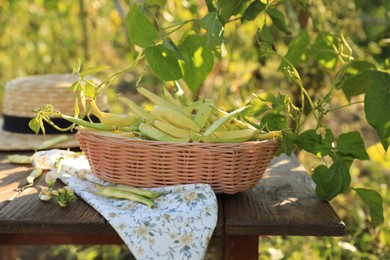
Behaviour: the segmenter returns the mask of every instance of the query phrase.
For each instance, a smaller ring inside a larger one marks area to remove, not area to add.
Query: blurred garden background
[[[13,78],[30,75],[54,73],[71,73],[80,60],[85,68],[103,65],[111,66],[97,75],[103,79],[114,73],[123,69],[134,61],[137,51],[129,42],[125,22],[129,4],[140,3],[144,1],[106,0],[0,0],[0,103],[5,83]],[[371,160],[352,164],[352,181],[356,187],[365,186],[380,192],[384,199],[385,221],[381,226],[370,223],[368,211],[354,193],[348,193],[331,202],[347,226],[347,235],[341,238],[319,237],[261,237],[259,259],[390,259],[390,225],[389,216],[390,152],[385,153],[371,127],[362,119],[364,115],[362,104],[357,104],[328,115],[326,119],[335,131],[355,130],[361,132]],[[277,4],[279,10],[286,14],[289,33],[270,29],[269,34],[274,48],[283,54],[299,30],[306,29],[309,33],[317,30],[313,24],[327,30],[342,33],[351,47],[356,58],[368,61],[382,68],[389,69],[390,45],[390,0],[347,0],[343,1],[321,0],[269,0],[263,1]],[[283,74],[278,71],[280,60],[260,57],[255,37],[259,27],[273,23],[266,15],[260,15],[252,21],[241,23],[239,9],[225,28],[220,60],[216,60],[212,72],[202,85],[198,94],[207,97],[213,97],[221,107],[233,107],[242,105],[250,94],[270,90],[287,92],[293,96],[298,94],[285,80]],[[116,259],[127,259],[129,252],[124,246],[79,246],[65,245],[52,247],[21,247],[19,254],[20,259]],[[160,81],[140,62],[132,71],[122,76],[108,90],[112,111],[122,111],[122,107],[113,101],[117,93],[134,94],[135,81],[143,74],[142,84],[159,91]],[[206,1],[196,0],[168,0],[158,13],[167,24],[204,16],[207,11]],[[318,95],[334,74],[331,64],[321,64],[309,60],[296,66],[311,95]],[[313,162],[320,159],[298,152],[298,157],[310,173]],[[349,103],[341,91],[333,102],[340,107]],[[185,24],[181,31],[199,28],[192,24]],[[254,1],[237,1],[243,8]],[[300,7],[307,3],[311,16]]]

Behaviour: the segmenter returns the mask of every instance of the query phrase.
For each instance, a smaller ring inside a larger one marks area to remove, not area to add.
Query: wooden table
[[[328,202],[322,201],[315,197],[312,181],[305,170],[296,159],[284,155],[274,159],[271,163],[259,184],[254,188],[245,192],[232,195],[218,195],[219,211],[217,225],[214,232],[214,236],[223,238],[225,242],[224,251],[225,259],[258,259],[258,252],[259,236],[266,235],[328,236],[345,236],[345,226]],[[123,242],[113,229],[101,215],[81,199],[65,208],[61,208],[53,201],[47,203],[40,201],[37,195],[40,190],[38,185],[44,185],[44,178],[40,178],[34,187],[20,191],[20,187],[24,186],[27,174],[31,171],[31,167],[10,164],[6,158],[7,154],[16,154],[2,152],[0,156],[0,244],[4,250],[8,248],[12,253],[12,247],[3,247],[6,245],[74,244],[122,244]],[[63,184],[57,182],[59,187]]]

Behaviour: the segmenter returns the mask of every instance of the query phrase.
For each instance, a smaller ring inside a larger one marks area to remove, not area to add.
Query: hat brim
[[[40,135],[30,134],[14,133],[12,132],[4,131],[2,127],[3,125],[3,118],[0,118],[0,151],[32,151],[37,149],[42,143],[58,136],[58,134],[49,134],[45,135],[39,134]],[[72,148],[79,148],[79,144],[76,137],[75,133],[65,134],[68,138],[64,141],[56,144],[49,148],[57,148],[61,149]]]

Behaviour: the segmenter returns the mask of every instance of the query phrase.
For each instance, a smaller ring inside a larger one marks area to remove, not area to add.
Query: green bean
[[[35,179],[39,177],[39,175],[40,177],[43,171],[41,168],[35,168],[35,169],[31,171],[31,172],[27,178],[26,177],[27,184],[29,184],[33,185]]]
[[[118,190],[130,192],[135,194],[149,198],[154,199],[160,196],[161,195],[160,193],[148,190],[134,187],[128,186],[114,186],[113,189],[117,189]]]
[[[31,164],[32,162],[32,161],[30,156],[14,154],[15,155],[11,155],[7,156],[8,160],[12,163],[17,164]]]
[[[43,150],[48,149],[57,144],[65,141],[68,140],[68,136],[66,135],[61,135],[56,137],[55,137],[48,140],[44,142],[35,149],[39,150]]]
[[[107,197],[122,199],[125,199],[141,203],[151,208],[154,204],[154,202],[150,199],[128,191],[117,189],[116,188],[112,186],[108,186],[101,189],[101,187],[97,186],[98,189],[100,189],[96,194]]]
[[[96,129],[96,130],[109,131],[115,130],[114,127],[100,123],[94,123],[78,118],[61,114],[60,116],[64,119],[72,123],[89,128]]]
[[[246,106],[239,108],[222,117],[217,120],[205,131],[203,135],[206,136],[208,136],[218,129],[219,127],[229,120],[243,111],[248,107]]]

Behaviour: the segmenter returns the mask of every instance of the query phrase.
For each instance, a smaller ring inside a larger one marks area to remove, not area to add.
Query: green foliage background
[[[143,1],[71,0],[0,0],[0,96],[6,82],[16,77],[36,74],[72,72],[79,59],[83,60],[85,67],[108,65],[113,67],[99,75],[103,78],[114,72],[122,69],[135,59],[136,50],[128,44],[125,20],[129,4]],[[333,202],[336,209],[346,223],[348,230],[347,236],[343,238],[330,238],[268,237],[261,240],[262,259],[300,259],[304,258],[317,259],[331,258],[338,259],[365,259],[390,258],[390,229],[388,204],[390,200],[388,189],[390,181],[389,153],[381,152],[374,146],[370,151],[371,162],[353,165],[352,175],[355,186],[362,184],[375,188],[385,199],[385,223],[380,227],[373,226],[367,221],[367,217],[355,195],[350,194]],[[252,92],[260,93],[265,90],[282,90],[298,96],[297,91],[290,86],[278,70],[281,61],[274,59],[265,59],[260,57],[254,36],[261,25],[273,23],[265,16],[261,16],[250,22],[229,22],[224,33],[225,43],[222,50],[223,59],[216,61],[212,73],[206,80],[199,91],[201,95],[212,97],[219,102],[221,107],[241,106]],[[312,0],[310,4],[311,11],[317,15],[317,25],[332,31],[341,32],[347,37],[355,53],[366,60],[384,67],[389,66],[385,61],[390,55],[390,2],[385,0],[350,0],[346,1]],[[277,50],[285,55],[288,46],[295,36],[294,28],[307,26],[308,32],[315,31],[307,22],[307,14],[299,8],[298,1],[287,1],[283,1],[283,10],[289,15],[286,23],[291,30],[291,34],[270,28],[269,36]],[[370,126],[360,120],[364,112],[360,105],[347,108],[358,116],[352,118],[341,110],[327,119],[334,129],[341,131],[361,130],[367,147],[374,145],[378,142]],[[163,15],[167,23],[202,17],[208,12],[204,1],[189,1],[169,0],[166,5]],[[331,71],[332,63],[330,58],[328,63],[319,64],[308,62],[298,67],[300,73],[306,86],[310,86],[309,91],[312,96],[320,94],[323,86],[328,84],[331,73],[324,73],[324,67]],[[134,81],[139,75],[144,74],[143,83],[157,90],[160,83],[142,63],[130,73],[124,76],[115,89],[111,89],[110,95],[114,96],[116,91],[133,93]],[[79,257],[81,259],[89,254],[91,260],[101,251],[101,247],[94,247],[95,251],[65,247],[60,247],[51,252],[52,255],[67,253],[71,259]],[[308,170],[318,159],[305,154],[298,154]],[[202,30],[193,25],[186,24],[172,37],[174,41],[181,38],[181,31],[188,29]],[[116,248],[111,251],[111,257],[120,257],[126,250],[122,248]],[[334,101],[338,105],[345,105],[349,102],[340,91],[340,96]],[[114,109],[122,109],[115,104],[112,104]],[[296,244],[302,245],[297,249]]]

